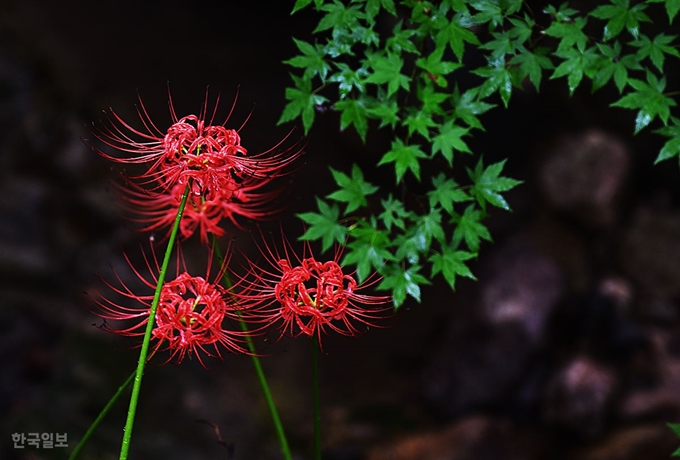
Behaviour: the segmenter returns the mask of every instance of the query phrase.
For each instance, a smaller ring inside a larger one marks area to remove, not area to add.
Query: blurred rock
[[[391,444],[371,449],[367,456],[367,460],[529,460],[546,458],[540,435],[514,426],[510,421],[480,416],[473,416],[462,420],[445,428],[409,436]]]
[[[544,335],[546,322],[564,292],[562,275],[558,266],[552,260],[541,254],[532,241],[522,236],[516,236],[502,246],[489,261],[489,266],[480,270],[487,273],[480,274],[481,294],[481,305],[484,318],[497,327],[512,323],[520,326],[534,343],[538,343]]]
[[[619,257],[623,270],[645,291],[653,297],[675,297],[680,295],[680,214],[650,209],[639,209],[635,214],[631,223],[628,228],[619,251]]]
[[[544,420],[574,434],[590,437],[600,434],[605,427],[607,422],[618,383],[617,377],[611,369],[584,356],[579,356],[570,361],[560,368],[552,377],[547,387],[544,405]]]
[[[621,140],[616,137],[597,130],[592,130],[563,139],[548,153],[546,160],[539,166],[538,184],[549,206],[564,212],[590,227],[598,227],[610,225],[615,221],[617,213],[617,200],[624,185],[628,174],[630,160],[628,150]]]
[[[602,441],[592,446],[577,449],[566,458],[569,460],[665,460],[669,458],[671,453],[677,448],[678,440],[665,424],[657,423],[653,424],[623,428],[613,433]]]
[[[426,367],[421,376],[424,394],[437,412],[446,417],[453,417],[471,410],[500,408],[510,404],[513,392],[517,387],[530,363],[534,348],[525,331],[519,325],[511,324],[496,328],[489,325],[478,324],[452,328],[449,335],[437,350],[432,353],[430,364]]]
[[[571,292],[584,292],[592,285],[590,265],[589,241],[577,226],[570,225],[557,215],[542,209],[529,224],[526,233],[543,257],[547,257],[559,267],[564,281],[564,290]]]
[[[551,318],[550,331],[551,353],[562,358],[573,356],[574,351],[590,356],[601,362],[605,362],[615,367],[627,365],[634,355],[646,347],[645,334],[632,315],[632,288],[629,282],[622,278],[614,277],[605,277],[590,283],[595,285],[588,292],[571,296],[555,311],[555,315]]]
[[[532,360],[547,332],[548,321],[564,292],[561,270],[552,260],[544,256],[526,236],[518,235],[505,242],[479,270],[479,300],[478,317],[465,322],[454,320],[443,341],[437,348],[422,375],[425,396],[442,415],[453,417],[470,410],[494,408],[507,408],[515,404],[516,394],[533,366]],[[526,398],[536,400],[540,396],[532,394]]]
[[[656,370],[656,377],[652,378],[644,385],[638,385],[630,390],[624,399],[619,410],[619,416],[628,421],[647,420],[653,417],[670,421],[674,421],[680,418],[680,359],[678,355],[679,336],[680,332],[675,328],[671,330],[665,330],[658,328],[648,328],[647,332],[649,341],[652,349],[653,365]]]

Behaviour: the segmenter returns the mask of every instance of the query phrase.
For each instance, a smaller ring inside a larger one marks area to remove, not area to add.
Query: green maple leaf
[[[657,3],[665,3],[667,14],[669,18],[669,23],[673,23],[675,17],[680,10],[680,0],[649,0],[650,2]]]
[[[295,88],[287,88],[285,92],[285,97],[289,100],[277,124],[281,124],[294,119],[301,115],[303,123],[305,134],[307,134],[313,123],[315,115],[315,107],[324,103],[327,99],[324,97],[314,93],[311,88],[311,80],[305,78],[301,78],[291,75],[295,84]]]
[[[431,115],[423,110],[414,111],[405,118],[402,124],[407,127],[409,136],[410,136],[415,132],[417,132],[426,139],[430,140],[429,128],[437,126]]]
[[[516,48],[516,43],[510,36],[509,31],[503,31],[501,32],[493,32],[492,36],[494,39],[484,43],[479,47],[482,49],[491,50],[491,60],[500,59],[504,59],[506,55],[510,55],[514,53]]]
[[[666,84],[665,78],[659,79],[648,71],[647,74],[647,82],[635,79],[629,79],[629,84],[637,91],[624,95],[621,99],[609,105],[616,107],[635,109],[639,109],[636,117],[635,128],[635,134],[650,124],[653,119],[658,116],[666,125],[670,116],[670,107],[678,104],[672,99],[667,97],[663,94]]]
[[[464,48],[465,41],[474,45],[480,45],[480,42],[472,31],[464,27],[455,20],[445,22],[446,25],[437,33],[435,40],[438,48],[442,48],[447,44],[448,44],[460,62],[463,60]]]
[[[375,193],[379,188],[365,181],[361,168],[355,164],[352,168],[352,176],[351,178],[342,172],[330,168],[337,185],[342,188],[326,196],[336,201],[347,203],[347,205],[344,216],[359,208],[368,205],[366,196]]]
[[[413,264],[418,263],[421,253],[428,249],[422,233],[416,234],[412,227],[408,229],[406,234],[399,234],[394,240],[394,247],[396,247],[396,251],[395,255],[398,260],[407,260],[408,262]],[[413,220],[417,219],[416,215]]]
[[[586,50],[582,51],[575,48],[571,48],[554,53],[565,61],[559,64],[549,79],[554,79],[566,76],[570,93],[572,95],[582,80],[584,75],[589,73],[596,65],[600,58],[592,46]]]
[[[503,57],[497,59],[489,60],[489,65],[474,70],[471,72],[486,79],[479,88],[479,96],[484,98],[490,95],[496,91],[498,91],[505,106],[507,108],[511,96],[513,84],[516,79],[516,75],[512,71],[506,64],[505,58]]]
[[[566,50],[576,46],[580,51],[584,51],[589,38],[582,30],[585,26],[587,22],[587,18],[579,17],[575,19],[569,19],[569,22],[554,22],[545,30],[545,34],[551,36],[561,39],[557,49],[558,52]]]
[[[443,3],[447,4],[456,12],[464,13],[469,14],[469,11],[467,7],[467,0],[447,0]]]
[[[386,260],[395,260],[395,257],[389,252],[390,240],[387,234],[377,228],[376,220],[373,218],[370,222],[360,221],[359,225],[350,232],[353,239],[346,247],[348,249],[342,261],[342,265],[351,264],[357,266],[357,275],[361,283],[370,276],[374,269],[379,270],[384,264]]]
[[[478,92],[473,89],[467,91],[461,95],[458,87],[456,84],[452,98],[452,104],[454,108],[454,116],[461,119],[472,128],[483,130],[485,129],[479,120],[478,116],[486,112],[495,106],[495,105],[478,100]]]
[[[350,124],[355,126],[354,127],[364,143],[366,140],[366,134],[368,127],[368,123],[367,118],[368,114],[368,110],[362,100],[353,99],[347,98],[348,99],[341,100],[335,103],[335,109],[341,111],[341,117],[340,122],[342,130],[346,129]]]
[[[300,240],[316,240],[321,239],[323,251],[327,250],[335,243],[344,244],[347,233],[347,228],[338,223],[339,215],[339,208],[335,205],[329,205],[317,197],[317,205],[320,212],[318,213],[312,212],[297,214],[297,217],[304,221],[309,226],[305,232],[300,238]]]
[[[526,41],[530,39],[533,33],[533,30],[536,24],[534,20],[526,13],[523,19],[517,18],[507,18],[513,27],[508,30],[508,34],[515,42],[516,47],[522,47]]]
[[[445,76],[462,67],[464,64],[441,60],[443,59],[444,47],[439,47],[426,58],[420,58],[416,60],[416,66],[426,71],[430,77],[434,79],[436,84],[442,87],[447,87],[447,81]]]
[[[441,207],[450,214],[453,214],[453,204],[459,202],[468,201],[472,198],[453,180],[447,177],[442,173],[432,179],[433,189],[428,194],[430,208],[434,208],[437,204]]]
[[[639,47],[636,58],[640,60],[649,57],[657,69],[662,73],[666,54],[677,57],[680,57],[680,51],[670,43],[678,36],[673,35],[669,36],[663,34],[659,34],[652,40],[648,37],[644,35],[640,35],[638,40],[630,42],[631,45]]]
[[[676,436],[680,437],[680,423],[668,423],[667,426],[674,432]]]
[[[443,273],[442,274],[452,290],[455,290],[455,281],[457,276],[461,276],[476,280],[476,278],[465,263],[465,261],[475,257],[474,253],[463,251],[457,251],[450,247],[444,247],[442,253],[432,255],[429,259],[432,264],[432,270],[431,275],[434,276],[439,273]]]
[[[394,128],[400,120],[398,115],[399,111],[399,107],[395,99],[391,99],[390,101],[384,102],[379,102],[373,106],[367,109],[367,115],[371,118],[380,120],[380,128],[388,125]]]
[[[296,0],[296,2],[293,9],[291,13],[291,15],[307,6],[311,4],[312,0]],[[322,0],[315,0],[315,5],[319,7]]]
[[[427,155],[421,150],[420,146],[416,144],[406,145],[399,139],[392,142],[391,150],[384,155],[379,162],[377,166],[393,162],[395,169],[397,184],[402,178],[409,168],[416,178],[420,181],[420,169],[419,158],[427,158]]]
[[[563,2],[558,9],[554,5],[550,5],[544,9],[544,13],[549,14],[554,17],[557,21],[562,22],[571,22],[574,14],[578,13],[578,11],[574,9],[569,7],[568,2]]]
[[[672,138],[665,143],[655,161],[655,164],[675,156],[680,156],[680,119],[671,116],[670,125],[654,131],[654,132]]]
[[[680,424],[676,423],[668,423],[667,425],[674,433],[677,437],[680,437]],[[670,455],[673,457],[680,457],[680,448],[678,448]]]
[[[378,53],[372,54],[368,56],[368,62],[374,71],[365,81],[368,83],[381,84],[388,83],[388,89],[387,96],[388,98],[397,91],[399,87],[408,90],[409,86],[409,78],[405,75],[401,74],[401,69],[403,66],[403,61],[399,55],[388,51],[387,56]]]
[[[474,184],[470,192],[478,201],[484,210],[487,202],[506,211],[511,209],[500,193],[512,189],[517,185],[521,184],[521,181],[506,177],[499,176],[507,159],[484,168],[483,164],[481,157],[474,170],[468,169],[468,173]]]
[[[620,94],[628,83],[628,70],[642,70],[642,66],[639,63],[639,58],[631,54],[621,56],[621,46],[619,42],[615,41],[613,46],[606,44],[596,44],[604,58],[599,61],[600,68],[593,78],[593,91],[603,87],[609,80],[613,78]]]
[[[463,239],[470,250],[477,254],[482,240],[491,242],[492,238],[486,226],[481,223],[483,216],[482,210],[476,209],[474,203],[467,207],[462,215],[453,215],[452,222],[457,224],[452,239],[452,247],[457,247]]]
[[[399,21],[395,26],[392,33],[392,36],[387,39],[386,44],[386,48],[396,53],[407,52],[409,53],[420,54],[416,46],[410,38],[416,34],[416,30],[409,28],[402,30],[402,25],[403,21]]]
[[[605,41],[612,39],[621,33],[625,27],[636,39],[639,33],[640,22],[651,22],[650,18],[643,11],[648,5],[641,3],[636,5],[631,8],[628,0],[611,0],[612,4],[599,6],[589,14],[592,16],[601,19],[607,19],[608,21],[604,28],[603,37]]]
[[[471,153],[471,151],[467,145],[461,138],[469,133],[469,129],[455,125],[454,121],[450,120],[440,126],[440,132],[434,138],[432,145],[432,153],[433,157],[438,151],[442,154],[450,166],[452,166],[454,149],[461,152]]]
[[[370,18],[374,18],[378,13],[381,7],[387,11],[394,16],[397,16],[395,5],[393,0],[367,0],[366,5],[366,12]]]
[[[531,52],[523,46],[519,48],[519,54],[515,55],[508,63],[512,65],[518,65],[520,70],[519,78],[523,79],[528,76],[538,92],[540,85],[544,69],[551,69],[555,68],[547,54],[547,48],[538,48]]]
[[[493,26],[496,27],[502,24],[504,20],[504,14],[498,1],[482,0],[476,0],[469,3],[471,7],[479,12],[475,14],[470,18],[476,24],[484,24],[489,23]]]
[[[358,25],[358,20],[365,18],[365,14],[361,12],[361,8],[357,5],[351,5],[347,6],[338,0],[334,0],[333,4],[325,4],[318,7],[319,10],[327,12],[319,22],[313,33],[317,33],[329,29],[339,30],[344,28],[349,29],[355,29]]]
[[[377,289],[391,290],[394,304],[396,308],[400,307],[405,300],[407,295],[411,296],[419,302],[421,301],[421,295],[420,284],[431,284],[427,278],[419,274],[420,268],[418,265],[413,265],[405,270],[399,265],[389,267],[383,275],[383,279]]]
[[[422,103],[422,111],[426,113],[442,115],[445,116],[446,112],[442,109],[441,104],[448,99],[450,95],[442,92],[437,92],[432,84],[427,84],[423,87],[418,89],[418,97]]]
[[[293,38],[296,45],[303,54],[282,62],[293,67],[301,68],[305,69],[303,78],[310,79],[318,74],[322,81],[325,81],[327,75],[330,68],[329,64],[324,60],[325,54],[323,46],[316,44],[315,46],[303,41]]]
[[[364,68],[360,68],[356,70],[350,68],[347,64],[335,62],[334,65],[338,68],[339,72],[336,72],[329,77],[328,81],[334,82],[338,83],[338,88],[341,100],[348,96],[354,89],[359,93],[363,93],[364,89],[364,80],[370,73]]]
[[[421,248],[423,251],[427,251],[433,238],[443,243],[445,236],[441,222],[442,218],[440,212],[435,209],[431,209],[429,214],[420,216],[418,216],[415,222],[417,228],[413,237],[421,242]]]
[[[393,225],[403,230],[406,228],[405,220],[411,216],[410,212],[405,210],[403,203],[401,201],[393,199],[392,195],[390,195],[387,200],[383,200],[381,201],[384,211],[378,216],[383,222],[388,231],[390,231]]]

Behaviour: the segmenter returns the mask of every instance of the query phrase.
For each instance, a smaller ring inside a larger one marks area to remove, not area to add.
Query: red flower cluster
[[[210,356],[221,357],[220,344],[229,352],[247,353],[241,346],[243,332],[231,330],[228,323],[230,319],[238,320],[237,307],[220,285],[227,263],[223,263],[219,270],[209,282],[213,255],[209,256],[208,266],[205,277],[189,275],[184,259],[180,252],[176,265],[174,278],[163,283],[155,316],[155,323],[152,333],[152,340],[156,342],[152,349],[153,354],[162,347],[170,351],[169,361],[174,360],[179,363],[188,355],[195,356],[203,364],[199,350]],[[143,336],[149,320],[149,314],[158,280],[159,264],[154,252],[150,258],[144,253],[144,259],[148,275],[144,275],[134,267],[126,254],[126,260],[135,274],[150,291],[146,294],[135,294],[123,281],[119,274],[115,274],[118,286],[105,281],[103,282],[116,293],[128,299],[134,300],[135,306],[129,307],[113,301],[100,293],[95,293],[94,302],[98,308],[96,314],[106,320],[134,322],[130,326],[113,331],[124,336]]]
[[[140,214],[139,220],[145,224],[142,230],[169,229],[174,221],[184,191],[190,187],[190,198],[184,212],[181,234],[186,239],[198,230],[204,243],[209,233],[220,236],[225,233],[218,223],[226,219],[235,224],[237,216],[258,220],[271,216],[275,211],[270,204],[277,191],[266,191],[269,182],[285,173],[286,168],[300,156],[301,152],[298,148],[279,149],[282,142],[265,152],[251,156],[242,144],[238,131],[224,127],[229,118],[219,125],[213,125],[219,97],[208,120],[208,92],[200,114],[178,118],[170,96],[169,100],[170,114],[173,123],[164,133],[153,123],[141,99],[137,112],[144,129],[136,129],[127,123],[111,108],[108,124],[94,133],[97,139],[116,150],[134,155],[121,158],[109,155],[99,149],[94,149],[102,156],[112,161],[127,164],[145,164],[147,170],[139,175],[130,177],[125,187],[118,187],[128,208]]]
[[[390,297],[364,295],[360,290],[375,283],[376,279],[358,283],[351,273],[344,273],[339,263],[341,251],[337,251],[332,261],[318,262],[306,244],[302,257],[291,257],[292,246],[283,238],[284,250],[283,256],[266,244],[259,249],[270,268],[261,268],[247,258],[245,275],[235,277],[236,282],[229,290],[219,286],[227,266],[223,263],[215,277],[211,278],[212,247],[205,277],[189,275],[180,250],[174,276],[162,284],[152,332],[153,354],[163,347],[171,352],[169,360],[181,361],[187,355],[195,355],[201,360],[199,352],[221,357],[220,346],[231,352],[246,352],[241,345],[244,333],[230,330],[229,319],[245,320],[263,325],[256,333],[270,326],[281,328],[281,334],[316,336],[320,344],[322,333],[329,329],[345,335],[359,334],[359,325],[369,326],[389,308]],[[108,126],[96,132],[96,137],[107,145],[132,156],[118,158],[97,150],[105,158],[119,163],[145,165],[145,171],[117,185],[128,209],[141,214],[136,220],[142,223],[144,230],[171,232],[183,197],[189,193],[178,230],[185,239],[198,232],[203,243],[207,242],[210,234],[220,237],[225,232],[221,224],[225,219],[238,226],[237,218],[261,219],[272,215],[271,200],[276,191],[265,191],[266,187],[300,156],[300,149],[279,150],[280,143],[269,151],[251,156],[242,145],[239,131],[213,124],[217,102],[211,116],[207,118],[208,95],[199,114],[178,118],[170,97],[170,112],[173,124],[164,133],[152,122],[141,99],[138,114],[144,128],[140,130],[129,125],[111,109]],[[136,269],[125,256],[134,273],[151,292],[144,294],[135,294],[116,273],[117,284],[106,283],[117,295],[136,301],[136,306],[128,307],[98,294],[95,299],[99,316],[107,320],[134,322],[116,333],[131,336],[144,336],[161,268],[154,254],[152,258],[144,257],[148,277]]]
[[[265,243],[260,249],[268,268],[264,268],[247,258],[248,274],[239,278],[237,285],[240,289],[234,296],[252,321],[265,323],[281,329],[281,335],[287,332],[293,336],[305,335],[316,336],[321,345],[321,334],[328,329],[344,335],[356,335],[360,333],[357,325],[374,326],[373,320],[383,317],[383,313],[391,309],[391,296],[373,296],[360,293],[365,288],[374,284],[379,280],[372,277],[360,284],[353,277],[354,273],[344,273],[339,261],[342,254],[340,249],[336,250],[333,260],[324,262],[317,261],[307,243],[302,257],[290,257],[291,244],[283,237],[283,255]]]

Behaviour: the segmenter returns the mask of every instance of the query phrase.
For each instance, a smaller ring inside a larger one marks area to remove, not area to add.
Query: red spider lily
[[[226,259],[214,277],[209,282],[212,262],[212,250],[210,254],[205,277],[193,276],[188,273],[182,251],[178,251],[174,278],[165,281],[161,291],[152,332],[152,355],[162,348],[170,351],[170,356],[166,362],[173,360],[179,364],[187,355],[195,355],[201,364],[204,365],[200,351],[211,357],[222,357],[220,346],[224,347],[228,352],[247,353],[241,346],[243,333],[225,328],[230,319],[238,320],[237,306],[220,284],[226,269]],[[96,293],[93,299],[96,306],[95,313],[107,321],[134,321],[133,325],[117,329],[106,329],[124,336],[144,336],[157,283],[160,267],[152,246],[152,257],[143,254],[147,275],[135,268],[126,254],[125,258],[134,273],[149,290],[146,294],[135,293],[127,286],[118,273],[113,272],[119,286],[103,281],[114,292],[134,302],[135,306],[126,306],[109,299],[101,293]]]
[[[281,335],[287,332],[293,336],[306,335],[311,337],[316,336],[321,346],[321,336],[328,329],[344,335],[353,336],[361,333],[357,325],[376,326],[372,321],[382,318],[387,310],[391,310],[391,296],[361,295],[360,291],[378,282],[379,278],[374,274],[362,283],[357,283],[353,273],[345,273],[339,262],[342,252],[341,248],[336,249],[333,259],[325,262],[318,261],[312,253],[309,244],[305,243],[302,258],[295,255],[289,242],[283,236],[283,255],[266,243],[259,247],[266,268],[247,259],[247,275],[240,277],[235,285],[241,289],[232,295],[240,301],[249,318],[281,328]]]
[[[242,146],[239,132],[245,123],[237,130],[227,129],[225,125],[234,109],[235,101],[226,120],[221,124],[213,125],[219,101],[219,96],[208,119],[208,91],[199,115],[189,115],[178,119],[170,94],[169,103],[172,124],[164,133],[153,123],[140,96],[137,110],[143,129],[134,128],[111,109],[108,118],[109,123],[95,130],[95,137],[108,146],[133,156],[119,157],[109,155],[93,147],[101,155],[109,160],[125,164],[145,164],[146,171],[125,181],[132,190],[121,193],[128,205],[143,215],[142,220],[150,225],[144,229],[157,229],[174,220],[185,186],[190,185],[194,211],[187,212],[182,234],[185,238],[199,228],[203,239],[208,232],[224,234],[217,224],[223,219],[234,221],[234,215],[258,220],[270,216],[273,212],[270,206],[263,206],[273,199],[273,192],[262,192],[261,189],[277,177],[286,174],[286,169],[302,154],[297,145],[287,149],[280,148],[288,136],[272,148],[253,156]]]
[[[279,191],[277,190],[263,192],[258,189],[268,185],[269,181],[261,181],[251,185],[243,185],[237,190],[222,189],[211,199],[190,194],[184,209],[179,229],[180,235],[186,240],[198,231],[202,243],[208,243],[210,233],[219,238],[226,233],[221,224],[226,219],[239,229],[244,229],[236,218],[241,217],[253,220],[263,220],[275,215],[280,211],[272,206],[272,201]],[[118,185],[118,190],[126,208],[140,216],[131,220],[144,224],[140,231],[153,231],[162,230],[166,231],[166,237],[170,234],[185,188],[182,184],[175,184],[170,191],[160,193],[146,190],[134,184],[129,183],[127,188]]]
[[[282,143],[261,154],[249,155],[241,143],[239,132],[248,120],[237,130],[224,127],[233,112],[236,99],[225,121],[219,125],[213,125],[220,98],[218,97],[209,120],[208,117],[208,91],[200,113],[178,118],[169,92],[169,105],[172,125],[163,133],[150,118],[140,96],[137,111],[144,130],[136,129],[126,122],[111,108],[108,118],[109,123],[101,128],[96,128],[95,135],[101,142],[119,151],[134,155],[121,158],[109,155],[95,148],[100,155],[112,161],[130,164],[149,164],[147,171],[132,179],[141,179],[162,189],[170,189],[176,182],[188,183],[189,178],[194,179],[196,188],[202,196],[208,196],[218,187],[249,178],[267,179],[277,175],[300,155],[299,149],[273,153]]]

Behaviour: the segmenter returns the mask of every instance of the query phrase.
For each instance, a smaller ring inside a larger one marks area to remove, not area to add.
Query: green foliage
[[[680,424],[678,423],[668,423],[668,427],[674,432],[677,437],[680,437]],[[680,448],[678,448],[670,455],[673,457],[680,457]]]
[[[671,125],[655,131],[655,132],[670,138],[664,145],[659,153],[655,163],[677,156],[680,158],[680,120],[676,118],[671,118]]]
[[[328,249],[335,243],[343,244],[347,233],[346,227],[338,223],[339,209],[336,205],[331,206],[317,198],[317,202],[319,213],[311,212],[298,214],[299,218],[309,225],[309,227],[300,239],[307,240],[317,240],[321,238],[324,252]]]
[[[402,305],[408,295],[420,302],[421,292],[420,285],[426,284],[430,284],[429,280],[419,273],[421,269],[420,265],[414,264],[404,270],[391,265],[384,273],[384,278],[378,286],[380,289],[391,290],[395,305]]]
[[[632,45],[640,48],[634,57],[640,60],[647,58],[649,58],[659,72],[663,72],[664,63],[666,54],[677,57],[680,57],[680,53],[677,48],[671,45],[671,44],[677,36],[668,36],[662,33],[661,33],[652,40],[648,37],[644,35],[640,35],[640,38],[630,43]]]
[[[680,0],[649,0],[650,3],[665,3],[666,10],[669,18],[669,23],[673,23],[676,16],[680,10]]]
[[[379,152],[362,152],[363,164],[371,163],[393,180],[378,180],[354,164],[350,173],[331,168],[330,174],[338,187],[323,200],[317,199],[317,210],[297,215],[308,225],[302,240],[321,240],[324,251],[336,244],[345,245],[344,264],[357,266],[357,276],[363,281],[376,270],[383,277],[377,288],[390,291],[397,308],[409,297],[421,301],[421,286],[440,278],[453,289],[459,277],[475,279],[469,264],[492,237],[484,222],[488,212],[511,209],[504,194],[522,182],[502,175],[507,160],[486,165],[469,140],[474,133],[484,131],[483,115],[499,105],[509,106],[514,91],[527,89],[539,91],[546,81],[565,82],[570,95],[582,89],[586,81],[593,92],[611,84],[620,94],[610,105],[633,111],[635,118],[634,134],[648,127],[666,139],[656,162],[680,156],[680,116],[675,112],[678,83],[663,78],[669,60],[680,58],[676,35],[656,32],[650,18],[664,15],[672,28],[680,9],[680,0],[602,0],[583,13],[566,3],[549,5],[541,12],[534,12],[522,0],[296,0],[293,12],[312,7],[320,14],[311,44],[294,38],[299,54],[285,61],[294,71],[280,123],[300,118],[306,132],[310,131],[319,107],[338,112],[341,131],[356,132],[364,143],[377,130],[388,131],[389,147]]]
[[[405,145],[401,139],[397,139],[393,142],[391,150],[386,153],[378,163],[378,166],[392,162],[395,163],[396,178],[397,182],[401,181],[406,171],[410,169],[416,178],[420,180],[420,169],[419,158],[427,158],[427,156],[420,148],[417,144]]]
[[[644,11],[648,6],[643,3],[638,4],[631,7],[629,0],[612,0],[612,4],[602,5],[597,7],[590,14],[590,16],[607,21],[603,31],[603,39],[607,41],[619,35],[625,28],[633,37],[637,38],[639,34],[639,30],[641,22],[650,22],[650,19]]]
[[[674,100],[665,96],[664,91],[666,84],[665,78],[659,79],[654,76],[652,72],[647,71],[647,82],[630,78],[627,83],[636,90],[629,93],[610,105],[614,106],[632,109],[640,109],[637,113],[635,124],[635,133],[648,126],[654,118],[658,116],[666,125],[670,116],[670,107],[678,105]]]
[[[450,249],[438,254],[433,254],[429,259],[432,263],[432,277],[441,272],[445,279],[452,289],[455,289],[455,280],[456,276],[464,276],[472,279],[476,279],[465,263],[465,261],[474,257],[474,253],[463,251],[457,251],[454,249]]]
[[[334,178],[340,189],[328,195],[328,198],[338,201],[348,203],[344,214],[348,214],[360,207],[367,205],[366,197],[378,190],[378,187],[372,185],[365,181],[362,170],[355,164],[352,169],[352,178],[341,172],[331,169]]]
[[[481,157],[474,170],[468,170],[468,173],[474,185],[471,190],[471,194],[475,197],[484,210],[487,202],[494,206],[499,207],[505,210],[510,210],[510,207],[500,193],[510,190],[522,182],[509,178],[499,176],[507,160],[488,166],[490,167],[484,168]]]
[[[286,89],[285,97],[290,101],[287,105],[279,121],[281,123],[294,119],[301,116],[306,134],[309,130],[314,120],[315,114],[315,107],[328,100],[324,97],[316,94],[311,90],[311,81],[310,77],[303,77],[301,78],[291,75],[296,87]]]

